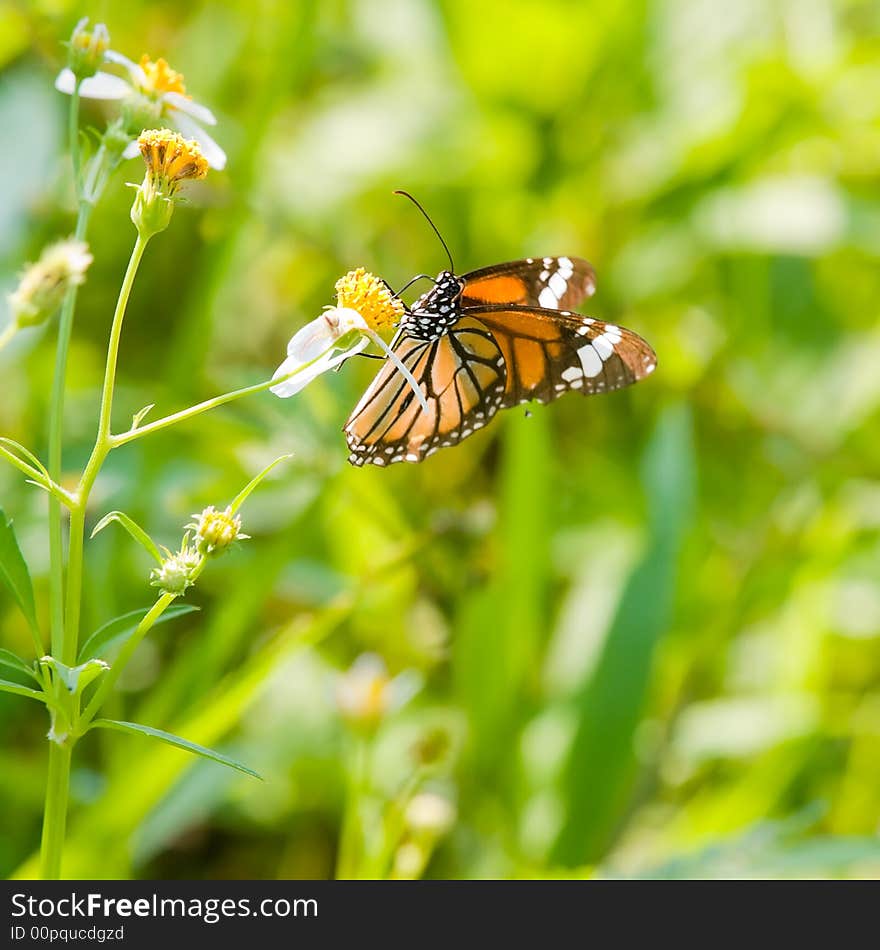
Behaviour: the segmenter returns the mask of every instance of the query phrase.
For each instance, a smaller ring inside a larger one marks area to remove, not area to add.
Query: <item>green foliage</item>
[[[123,646],[135,631],[148,612],[147,608],[127,612],[105,623],[86,639],[80,650],[79,659],[83,661],[98,656],[108,656]],[[168,607],[155,622],[155,626],[198,610],[195,605],[175,604]]]
[[[599,290],[583,311],[639,331],[657,348],[658,372],[631,391],[501,413],[483,432],[419,465],[358,472],[347,465],[341,426],[376,367],[354,358],[289,400],[257,395],[115,449],[96,485],[86,534],[110,508],[125,512],[151,538],[176,540],[194,510],[227,504],[254,473],[288,452],[241,509],[247,542],[211,564],[189,595],[199,614],[175,603],[136,651],[103,715],[122,723],[155,722],[167,741],[147,743],[94,728],[77,745],[65,873],[156,878],[332,876],[352,797],[358,802],[363,849],[403,875],[400,844],[425,846],[427,876],[836,877],[880,875],[880,484],[878,86],[879,25],[873,3],[559,2],[487,0],[476,31],[472,3],[384,0],[380,3],[23,5],[1,15],[0,125],[16,156],[0,182],[0,284],[9,291],[22,264],[73,229],[62,98],[51,86],[78,17],[107,16],[114,50],[165,57],[186,75],[187,91],[214,110],[229,166],[198,184],[147,253],[126,316],[114,413],[116,432],[148,405],[153,419],[272,374],[292,333],[333,301],[334,280],[360,264],[397,286],[446,265],[435,235],[391,189],[410,189],[430,210],[461,271],[518,256],[576,253],[595,263]],[[92,447],[108,327],[132,239],[129,188],[143,170],[138,161],[121,165],[91,223],[92,267],[79,295],[65,421],[65,473],[81,469]],[[47,625],[47,566],[41,533],[47,499],[2,462],[0,527],[0,691],[39,698],[31,678],[32,632]],[[34,875],[44,778],[45,712],[11,694],[0,700],[0,874]],[[87,543],[81,662],[112,658],[136,628],[149,595],[142,553],[124,531],[106,531]],[[21,332],[1,354],[0,432],[44,458],[56,327]],[[416,669],[425,687],[377,731],[366,762],[356,763],[333,697],[338,675],[368,651],[384,657],[391,676]],[[454,828],[429,846],[398,828],[414,790],[444,795],[458,812]],[[179,753],[175,735],[254,765],[266,782]],[[106,106],[87,101],[84,123],[104,127]]]
[[[0,507],[0,581],[14,600],[27,620],[36,644],[39,646],[40,636],[32,581],[28,568],[20,549],[11,520]]]
[[[259,774],[246,766],[218,752],[189,741],[173,734],[143,724],[105,719],[97,719],[91,724],[91,728],[98,728],[114,730],[131,734],[154,738],[171,746],[239,771],[256,778],[260,778]]]

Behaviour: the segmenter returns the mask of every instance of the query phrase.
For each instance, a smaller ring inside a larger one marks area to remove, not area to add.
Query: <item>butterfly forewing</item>
[[[428,405],[427,413],[416,398],[409,384],[390,360],[384,364],[344,427],[351,454],[348,460],[357,466],[369,462],[382,466],[400,461],[418,462],[439,448],[454,445],[487,423],[501,405],[504,397],[506,378],[503,356],[490,331],[481,322],[464,317],[455,325],[455,330],[432,341],[424,341],[402,334],[395,343],[394,352],[416,379]]]
[[[522,307],[538,307],[548,309],[572,309],[595,292],[596,278],[592,266],[582,258],[558,257],[532,258],[490,266],[464,275],[465,284],[461,300],[462,307],[506,304]]]

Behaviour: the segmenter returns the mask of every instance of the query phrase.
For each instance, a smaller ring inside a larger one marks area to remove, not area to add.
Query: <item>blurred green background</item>
[[[188,91],[215,110],[229,165],[196,189],[149,249],[134,290],[123,342],[117,428],[147,402],[163,413],[272,374],[293,331],[331,302],[335,278],[361,264],[395,284],[445,265],[442,250],[420,216],[390,190],[409,188],[430,210],[463,270],[526,255],[579,254],[595,263],[600,284],[588,312],[640,331],[658,350],[658,374],[628,392],[507,413],[484,432],[421,465],[357,471],[348,465],[340,427],[375,367],[355,359],[290,400],[258,396],[115,452],[96,489],[90,521],[121,507],[171,547],[193,510],[226,503],[258,468],[286,450],[296,457],[246,504],[247,543],[210,567],[188,599],[202,610],[159,627],[140,651],[111,712],[227,750],[264,774],[264,783],[145,740],[95,733],[77,748],[66,874],[93,877],[323,877],[335,874],[342,828],[363,838],[357,873],[444,877],[627,876],[878,876],[880,872],[880,187],[880,7],[870,0],[572,2],[380,0],[356,2],[56,2],[0,5],[0,291],[11,291],[22,264],[74,226],[62,96],[51,85],[78,17],[106,20],[115,50],[164,58],[186,75]],[[66,469],[82,467],[94,437],[105,336],[134,233],[127,214],[141,161],[123,164],[92,222],[93,264],[79,304],[68,395]],[[25,874],[40,832],[47,720],[36,706],[0,697],[0,871]],[[0,431],[43,453],[56,323],[21,335],[0,357]],[[423,686],[365,747],[343,723],[333,697],[339,675],[364,651],[382,655],[391,673],[417,671]],[[146,555],[111,529],[87,545],[85,630],[151,601]],[[13,516],[46,613],[45,497],[7,467],[0,469],[0,502]],[[28,632],[8,598],[0,602],[1,644],[28,655]],[[90,104],[85,119],[101,127],[112,109]]]

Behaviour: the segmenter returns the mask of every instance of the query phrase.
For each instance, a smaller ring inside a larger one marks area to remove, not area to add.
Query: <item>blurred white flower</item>
[[[138,65],[118,52],[107,49],[104,53],[104,60],[124,68],[128,74],[126,78],[100,70],[81,82],[79,90],[82,97],[103,100],[118,100],[130,116],[129,126],[135,136],[144,128],[170,125],[186,137],[197,142],[211,167],[221,171],[226,165],[226,153],[203,127],[216,125],[216,118],[210,110],[187,95],[183,75],[171,68],[163,58],[153,61],[145,54]],[[68,95],[73,93],[77,80],[73,70],[66,68],[59,73],[55,83],[56,89]],[[138,155],[138,143],[133,140],[125,151],[124,156],[129,158]]]
[[[371,730],[376,728],[387,716],[401,708],[416,694],[421,684],[418,674],[409,670],[391,679],[383,660],[375,654],[362,654],[347,671],[338,678],[336,693],[336,701],[340,714],[353,726]]]
[[[446,834],[454,824],[456,817],[456,807],[446,798],[433,792],[421,792],[413,797],[408,804],[406,809],[405,818],[408,829],[414,834],[432,838],[436,838]]]

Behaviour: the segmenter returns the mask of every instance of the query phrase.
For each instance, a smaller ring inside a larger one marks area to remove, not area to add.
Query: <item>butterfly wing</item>
[[[468,318],[484,325],[497,344],[505,361],[506,383],[500,408],[506,408],[532,400],[549,403],[571,389],[587,395],[617,390],[632,384],[653,372],[656,367],[656,354],[646,341],[630,330],[567,311],[536,308],[527,310],[500,306],[468,308]]]
[[[418,462],[440,448],[454,445],[486,424],[500,406],[504,396],[506,377],[503,354],[486,326],[465,316],[456,323],[455,330],[432,341],[423,341],[401,333],[392,345],[395,354],[416,379],[428,405],[427,413],[416,398],[410,386],[390,359],[385,362],[343,427],[350,450],[349,462],[358,466],[367,462],[382,466],[400,461]]]
[[[527,259],[490,266],[464,275],[465,284],[461,301],[462,307],[506,304],[523,307],[536,307],[550,309],[572,309],[595,292],[596,278],[593,268],[586,260],[575,257],[546,257]]]
[[[656,355],[648,343],[630,330],[566,311],[486,306],[468,309],[452,330],[435,341],[422,341],[402,333],[394,343],[394,352],[416,379],[429,407],[426,413],[400,372],[389,360],[385,362],[344,427],[352,464],[385,465],[400,461],[418,462],[442,447],[453,446],[485,425],[498,410],[533,400],[547,403],[572,390],[589,395],[623,388],[650,374],[656,366]]]

